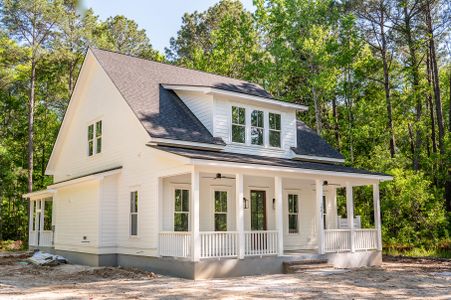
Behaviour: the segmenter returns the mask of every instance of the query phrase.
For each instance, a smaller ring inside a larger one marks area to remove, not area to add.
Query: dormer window
[[[102,149],[102,122],[101,120],[89,125],[88,128],[88,156],[92,156],[95,154],[101,153]]]
[[[272,147],[276,147],[280,148],[281,146],[281,118],[280,114],[273,113],[269,113],[269,145]]]
[[[264,143],[264,115],[263,111],[257,110],[253,110],[251,114],[251,144],[256,145],[263,145]]]
[[[246,141],[246,125],[245,108],[240,107],[232,106],[232,142],[239,143],[245,143]]]

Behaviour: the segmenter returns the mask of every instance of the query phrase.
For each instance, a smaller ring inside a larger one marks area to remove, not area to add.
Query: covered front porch
[[[159,198],[159,235],[158,254],[162,257],[172,257],[196,262],[207,259],[237,258],[272,256],[285,257],[296,255],[323,255],[329,253],[376,251],[382,250],[380,224],[379,191],[379,179],[360,174],[329,172],[319,172],[315,170],[287,170],[265,166],[251,166],[225,165],[220,162],[208,162],[202,165],[193,165],[187,170],[159,177],[157,193]],[[374,225],[370,228],[361,228],[359,216],[354,217],[353,196],[353,186],[373,185]],[[337,214],[337,191],[340,187],[346,189],[346,219]]]

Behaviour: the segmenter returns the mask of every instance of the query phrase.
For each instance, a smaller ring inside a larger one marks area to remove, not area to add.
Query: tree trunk
[[[430,112],[429,110],[430,115],[431,127],[431,133],[432,147],[433,153],[437,153],[436,133],[435,122],[434,109],[434,105],[432,99],[431,89],[432,89],[431,69],[430,62],[429,51],[427,51],[426,60],[427,74],[428,88],[429,86],[427,93],[427,99],[429,106]]]
[[[332,100],[332,108],[334,123],[334,132],[338,150],[342,149],[341,148],[340,135],[339,131],[338,112],[336,100],[336,97],[333,97]]]
[[[315,113],[315,115],[316,131],[318,135],[320,135],[322,130],[322,125],[320,107],[318,97],[315,87],[312,87],[312,93],[314,105]]]
[[[435,105],[437,122],[439,146],[440,154],[444,155],[445,151],[444,140],[444,125],[441,100],[440,89],[439,75],[436,57],[436,53],[434,37],[432,24],[430,4],[430,1],[426,1],[426,22],[429,38],[429,47],[432,77]]]
[[[384,16],[384,11],[382,6],[381,11],[380,34],[381,34],[381,54],[383,62],[384,82],[384,88],[385,92],[386,104],[388,123],[388,127],[390,135],[390,155],[392,159],[395,154],[395,138],[393,125],[392,108],[390,93],[389,70],[387,59],[387,46],[385,34],[384,23],[385,25]]]
[[[32,192],[33,188],[33,158],[34,150],[33,152],[34,144],[33,146],[34,136],[34,119],[35,97],[35,91],[36,69],[36,63],[33,56],[31,63],[30,89],[29,101],[28,106],[28,165],[28,192]]]

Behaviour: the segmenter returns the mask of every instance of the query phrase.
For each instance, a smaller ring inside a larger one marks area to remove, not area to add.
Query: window
[[[281,138],[281,121],[280,114],[270,113],[269,114],[269,142],[270,146],[275,147],[280,147],[281,145],[280,136]]]
[[[183,189],[175,189],[175,196],[174,219],[174,231],[188,231],[189,217],[189,190]]]
[[[214,194],[215,214],[214,218],[215,224],[215,231],[227,231],[227,192],[225,191],[215,191]]]
[[[137,236],[138,234],[138,191],[134,191],[130,193],[130,235],[133,236]]]
[[[53,202],[50,200],[45,200],[44,207],[44,230],[50,231],[51,229],[52,231],[52,206]]]
[[[258,145],[263,145],[264,141],[264,115],[263,111],[255,110],[251,112],[251,144]]]
[[[322,228],[327,228],[326,223],[327,222],[326,219],[327,211],[326,206],[327,208],[326,204],[327,206],[326,202],[327,204],[326,200],[326,196],[323,195],[322,209],[323,219],[323,225],[324,227]]]
[[[88,155],[91,156],[95,154],[101,153],[102,149],[102,121],[98,121],[94,124],[92,124],[88,126]]]
[[[245,132],[246,130],[245,119],[246,121],[245,113],[245,109],[241,107],[238,107],[232,106],[232,142],[241,143],[245,143],[246,141],[246,136]]]
[[[288,194],[288,217],[289,233],[298,233],[298,195],[296,194]]]

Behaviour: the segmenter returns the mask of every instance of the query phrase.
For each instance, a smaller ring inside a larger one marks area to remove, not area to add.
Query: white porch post
[[[200,243],[199,220],[199,202],[200,198],[199,181],[199,172],[194,166],[191,173],[192,202],[191,200],[191,228],[192,236],[191,253],[193,261],[200,261],[200,251],[201,247]]]
[[[163,231],[163,212],[164,214],[163,207],[163,178],[161,177],[157,177],[156,181],[154,182],[155,192],[155,196],[157,200],[157,210],[158,230],[157,234],[158,248],[158,255],[162,256],[161,255],[161,251],[162,245],[160,235],[161,231]]]
[[[243,259],[245,254],[245,247],[244,224],[244,197],[243,178],[243,174],[238,173],[235,175],[236,179],[236,206],[235,204],[236,210],[236,229],[238,233],[238,248],[237,253],[239,259]]]
[[[28,199],[29,203],[30,201],[29,209],[30,207],[29,216],[29,243],[30,245],[34,245],[34,239],[35,235],[33,232],[33,227],[34,221],[33,216],[33,212],[35,209],[35,201]]]
[[[315,179],[316,201],[317,221],[318,243],[318,249],[320,254],[324,254],[325,252],[325,244],[323,214],[323,181],[319,179]]]
[[[278,256],[282,256],[284,252],[283,229],[283,199],[282,182],[282,178],[279,176],[275,176],[275,220],[276,228],[278,235],[278,246],[277,244],[278,250]]]
[[[355,234],[354,221],[354,216],[353,197],[353,193],[352,186],[350,182],[346,182],[346,197],[347,217],[348,227],[350,231],[350,244],[351,252],[355,252],[354,239]]]
[[[382,244],[381,227],[381,223],[380,202],[379,183],[375,183],[374,185],[373,183],[373,195],[374,215],[375,226],[377,233],[377,250],[381,251],[382,249]]]

